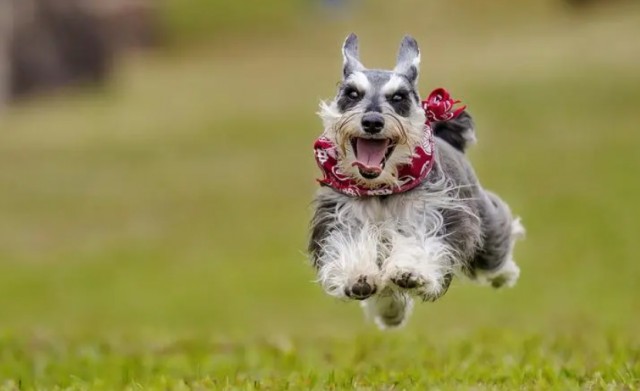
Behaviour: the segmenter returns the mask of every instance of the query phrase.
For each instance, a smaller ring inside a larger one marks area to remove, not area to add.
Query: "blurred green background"
[[[561,379],[563,364],[587,377],[598,371],[608,382],[624,372],[630,385],[638,385],[640,302],[638,245],[639,194],[640,3],[612,1],[576,9],[558,1],[419,1],[283,2],[175,0],[157,6],[165,44],[154,50],[121,57],[110,82],[102,89],[75,88],[12,105],[0,112],[0,341],[5,365],[0,365],[0,379],[19,379],[27,384],[71,384],[74,380],[109,376],[99,368],[85,373],[72,363],[72,357],[85,357],[71,346],[110,346],[109,351],[133,347],[143,352],[184,340],[177,350],[227,341],[235,355],[228,364],[219,345],[198,364],[178,366],[174,373],[181,376],[195,368],[220,358],[237,379],[291,376],[285,364],[263,363],[249,352],[254,343],[267,349],[308,351],[317,356],[317,368],[348,368],[322,356],[353,353],[354,346],[375,346],[378,367],[395,366],[379,357],[407,356],[397,347],[431,346],[431,365],[437,366],[439,357],[453,365],[469,355],[490,367],[510,367],[501,354],[517,355],[524,349],[557,352],[559,358],[539,360]],[[322,294],[304,252],[317,171],[311,151],[312,140],[323,130],[315,113],[319,100],[332,97],[341,74],[340,44],[351,30],[360,35],[361,57],[366,67],[392,68],[400,38],[408,32],[419,40],[422,51],[421,94],[443,85],[465,102],[476,121],[479,143],[469,153],[483,185],[501,194],[523,220],[529,234],[515,252],[523,274],[515,289],[496,291],[458,280],[438,303],[418,305],[408,326],[400,332],[381,334],[365,321],[356,303],[336,301]],[[153,376],[136,367],[125,375],[115,370],[122,384]],[[500,371],[484,374],[489,385]],[[474,353],[475,346],[497,357]],[[68,359],[70,369],[54,370]]]

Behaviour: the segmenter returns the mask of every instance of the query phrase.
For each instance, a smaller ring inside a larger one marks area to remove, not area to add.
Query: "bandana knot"
[[[410,163],[397,167],[398,173],[397,183],[393,185],[382,185],[376,188],[365,187],[340,171],[338,164],[340,158],[338,149],[335,144],[323,135],[315,141],[314,148],[316,161],[324,176],[317,181],[323,186],[328,186],[343,194],[354,197],[387,195],[404,192],[414,188],[420,184],[432,169],[434,161],[434,141],[431,123],[450,120],[457,117],[465,110],[466,106],[459,107],[453,111],[454,106],[461,101],[454,100],[446,90],[441,87],[431,92],[427,99],[420,103],[426,115],[422,143],[414,148],[414,154]]]

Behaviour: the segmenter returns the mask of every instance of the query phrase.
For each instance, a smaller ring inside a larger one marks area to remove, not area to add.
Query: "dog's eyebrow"
[[[342,85],[342,90],[349,90],[347,89],[355,90],[359,92],[363,92],[365,90],[356,83],[345,83],[343,84]]]
[[[345,81],[346,84],[351,85],[358,89],[360,91],[365,91],[369,89],[371,85],[371,83],[367,77],[363,72],[353,72]]]
[[[386,94],[387,97],[397,94],[410,94],[410,90],[407,88],[403,86],[397,89],[398,90],[388,91]]]
[[[382,87],[382,92],[386,95],[390,94],[403,89],[407,90],[406,82],[406,78],[404,78],[400,75],[393,74],[390,78]]]

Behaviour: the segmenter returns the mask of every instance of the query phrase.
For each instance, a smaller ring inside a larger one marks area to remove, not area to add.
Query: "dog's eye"
[[[397,93],[393,95],[391,99],[394,102],[400,102],[406,99],[406,98],[405,94],[399,93]]]
[[[349,99],[355,100],[359,99],[360,95],[360,94],[357,90],[353,89],[349,89],[351,90],[346,91],[346,94]]]

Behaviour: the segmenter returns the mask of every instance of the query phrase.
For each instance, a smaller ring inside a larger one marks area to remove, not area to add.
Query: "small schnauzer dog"
[[[320,283],[329,295],[362,301],[365,312],[381,328],[402,326],[410,314],[414,297],[433,302],[446,293],[454,274],[497,287],[514,285],[521,273],[512,256],[515,241],[525,233],[522,225],[513,217],[507,204],[496,195],[482,188],[464,153],[468,145],[475,142],[474,126],[470,115],[463,108],[454,113],[449,112],[454,102],[444,90],[435,90],[428,104],[421,102],[417,88],[420,54],[416,40],[406,35],[401,43],[394,70],[366,69],[359,60],[357,36],[350,34],[343,44],[343,77],[336,96],[331,102],[321,102],[319,115],[323,122],[324,132],[315,145],[316,160],[324,175],[316,195],[308,251]],[[431,107],[445,110],[438,115],[430,111]]]

